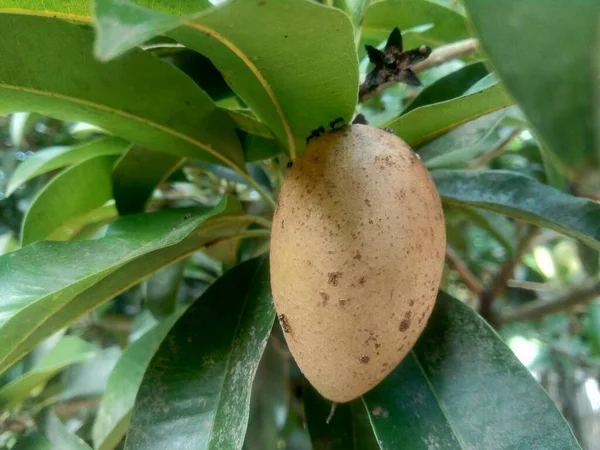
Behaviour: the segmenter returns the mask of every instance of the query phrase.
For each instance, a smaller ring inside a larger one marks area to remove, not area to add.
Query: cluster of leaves
[[[18,240],[0,245],[0,358],[0,448],[185,448],[232,449],[308,448],[362,448],[579,448],[566,423],[544,392],[487,323],[462,302],[441,291],[429,325],[413,351],[383,383],[359,400],[340,406],[328,425],[329,406],[298,374],[275,321],[266,254],[275,198],[288,162],[300,155],[311,131],[340,117],[347,123],[360,111],[372,125],[390,128],[418,151],[444,200],[449,242],[479,279],[524,251],[514,243],[537,227],[579,242],[588,267],[589,290],[597,289],[600,205],[576,194],[594,187],[599,158],[594,131],[596,66],[587,62],[596,54],[598,4],[585,2],[573,13],[567,0],[549,0],[542,6],[520,1],[464,0],[464,8],[425,0],[336,0],[325,5],[307,0],[233,0],[217,7],[206,1],[57,0],[53,2],[6,0],[0,4],[0,114],[11,114],[11,142],[17,151],[33,152],[15,169],[7,167],[6,196],[25,199],[26,213],[19,225]],[[357,106],[358,86],[368,67],[364,45],[382,46],[393,27],[401,28],[406,49],[426,44],[442,52],[477,36],[481,48],[420,72],[425,88],[395,86]],[[509,301],[483,311],[489,319],[502,324],[524,304]],[[454,269],[448,271],[443,287],[457,297],[468,299]],[[458,231],[465,222],[475,234]],[[487,245],[477,245],[477,236],[485,236]]]

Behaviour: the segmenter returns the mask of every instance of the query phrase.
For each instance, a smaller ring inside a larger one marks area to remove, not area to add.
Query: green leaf
[[[119,160],[113,169],[112,180],[115,202],[120,215],[124,215],[143,212],[148,201],[157,186],[165,182],[168,177],[184,163],[185,159],[165,153],[153,151],[134,146],[127,151]]]
[[[386,38],[394,27],[399,27],[402,32],[417,28],[419,41],[426,43],[432,46],[438,46],[442,44],[470,37],[466,26],[465,19],[462,15],[451,9],[433,1],[425,0],[382,0],[372,1],[367,11],[363,26],[363,32],[365,36],[376,37],[382,40]]]
[[[130,145],[128,142],[118,138],[109,137],[99,139],[79,145],[73,146],[51,147],[39,150],[34,154],[18,165],[16,169],[11,176],[7,185],[6,194],[8,196],[24,183],[29,180],[44,173],[67,166],[76,164],[90,158],[108,155],[121,155]]]
[[[137,393],[146,369],[167,333],[185,310],[183,309],[165,319],[127,347],[119,359],[108,380],[106,390],[99,407],[92,430],[92,437],[95,450],[113,450],[121,440],[127,431]]]
[[[12,14],[0,14],[0,27],[8,37],[0,42],[0,57],[3,63],[0,69],[0,114],[24,108],[64,120],[81,120],[98,125],[130,141],[148,149],[167,152],[177,156],[197,158],[219,163],[243,172],[243,153],[230,120],[194,82],[176,68],[141,50],[132,50],[127,56],[108,63],[102,63],[92,58],[93,30],[51,18]],[[69,42],[69,51],[56,58],[57,49],[62,48],[65,42]]]
[[[199,208],[161,211],[149,214],[130,215],[119,219],[109,227],[104,237],[98,240],[66,242],[39,241],[19,250],[0,257],[0,343],[0,374],[41,341],[77,318],[132,286],[158,270],[196,251],[206,243],[238,235],[254,218],[239,214],[239,204],[229,197],[213,208]]]
[[[281,344],[273,334],[265,349],[257,371],[252,390],[248,425],[243,446],[244,450],[251,450],[274,449],[278,448],[281,432],[286,422],[286,418],[289,405],[289,355],[281,346]]]
[[[600,205],[593,201],[569,195],[515,172],[499,171],[440,170],[431,172],[442,200],[448,203],[482,208],[493,211],[543,227],[550,228],[577,239],[596,249],[600,249]]]
[[[596,135],[597,121],[597,83],[600,67],[595,61],[598,53],[600,24],[597,19],[600,14],[600,3],[593,1],[582,1],[575,4],[567,0],[550,0],[542,2],[526,2],[518,0],[510,0],[502,2],[489,2],[485,0],[465,0],[464,4],[484,49],[511,96],[516,100],[535,130],[545,149],[554,160],[560,161],[573,181],[584,172],[597,169],[599,158]]]
[[[30,430],[30,431],[20,437],[15,446],[10,450],[52,450],[52,447],[49,441],[41,435],[41,434],[34,430]]]
[[[126,450],[161,448],[193,449],[240,449],[243,443],[248,417],[252,383],[275,317],[270,291],[269,270],[266,260],[262,258],[248,261],[235,267],[214,283],[186,312],[170,331],[149,366],[139,391],[125,446]]]
[[[348,403],[337,404],[333,415],[328,425],[326,421],[331,411],[332,402],[322,397],[310,384],[306,382],[304,393],[304,408],[307,424],[314,450],[379,450],[380,448],[376,440],[363,402],[360,398]]]
[[[96,350],[95,347],[75,336],[66,336],[59,341],[57,345],[42,358],[34,368],[15,380],[0,389],[0,406],[6,411],[22,402],[37,388],[44,385],[47,381],[66,367],[73,364],[84,361],[93,357]]]
[[[107,59],[143,42],[151,36],[165,32],[171,37],[206,56],[213,62],[236,93],[271,130],[276,140],[294,159],[302,150],[311,131],[340,117],[349,122],[357,101],[358,81],[358,67],[353,28],[347,16],[339,11],[302,0],[290,0],[283,2],[264,2],[260,0],[235,0],[205,12],[187,17],[172,17],[120,0],[103,0],[96,3],[95,15],[98,34],[96,52],[99,57]]]
[[[417,108],[387,124],[386,127],[390,128],[407,143],[412,146],[425,142],[465,123],[511,105],[511,101],[500,85],[495,82],[487,83],[486,87],[478,91],[468,93],[453,99]]]
[[[175,310],[186,261],[182,260],[168,266],[153,275],[144,282],[145,305],[157,319],[169,316],[174,313]]]
[[[251,110],[233,109],[225,109],[225,111],[233,121],[236,128],[248,134],[255,135],[270,139],[272,135],[268,128],[258,120]]]
[[[23,220],[21,233],[22,247],[35,241],[46,239],[62,227],[68,220],[85,214],[99,207],[112,198],[111,170],[117,157],[114,156],[100,156],[85,161],[67,169],[52,179],[38,194],[33,201]]]
[[[369,0],[333,0],[333,6],[340,9],[346,13],[350,18],[353,24],[356,28],[360,28],[369,2]]]
[[[83,398],[102,397],[105,391],[108,378],[121,355],[121,351],[119,347],[115,345],[101,350],[95,354],[94,358],[72,367],[67,368],[61,375],[61,393],[57,395],[57,399],[63,402]]]
[[[52,407],[45,407],[40,413],[36,419],[36,423],[46,437],[52,445],[52,448],[63,450],[91,450],[91,448],[79,437],[71,433],[55,414]]]
[[[37,114],[32,114],[28,112],[16,112],[10,117],[9,134],[12,145],[17,148],[21,147],[23,145],[25,136],[27,135],[39,117]]]
[[[403,114],[422,106],[449,100],[462,95],[470,88],[483,78],[489,73],[482,61],[464,66],[439,79],[430,85],[424,88],[404,109]]]
[[[493,132],[497,128],[505,114],[505,109],[478,118],[462,125],[439,137],[419,147],[418,153],[425,166],[429,169],[465,167],[471,161],[479,155],[487,151],[497,143],[496,136],[492,136]]]
[[[368,409],[372,425],[381,448],[408,448],[412,450],[485,448],[489,450],[543,448],[549,450],[580,449],[569,427],[551,400],[527,370],[487,323],[466,305],[441,291],[429,322],[413,350],[397,368],[379,385],[363,397]]]
[[[18,247],[18,243],[14,237],[13,233],[10,231],[0,235],[0,255],[7,253],[13,250]]]

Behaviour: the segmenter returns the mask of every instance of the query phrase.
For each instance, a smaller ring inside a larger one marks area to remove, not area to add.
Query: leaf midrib
[[[462,449],[467,449],[466,444],[462,440],[461,436],[457,432],[446,410],[438,396],[432,384],[430,379],[424,369],[414,349],[411,350],[411,354],[419,369],[422,374],[425,381],[433,397],[444,417],[447,423],[451,430],[453,435]]]
[[[113,114],[144,124],[177,138],[185,141],[203,150],[219,160],[224,164],[239,171],[240,169],[233,161],[212,149],[208,144],[205,144],[187,135],[143,117],[104,105],[75,97],[48,91],[3,83],[0,83],[0,88],[24,92],[47,97],[63,100],[76,104],[96,109],[96,110]]]

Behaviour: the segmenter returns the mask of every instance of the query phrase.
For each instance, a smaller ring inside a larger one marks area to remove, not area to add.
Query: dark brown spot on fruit
[[[400,326],[399,328],[401,332],[403,332],[407,331],[410,327],[411,322],[410,319],[405,319],[401,321]]]
[[[362,355],[359,359],[361,363],[366,364],[370,361],[370,357],[365,355]]]
[[[359,279],[359,283],[362,287],[365,284],[366,280],[364,276],[363,276]]]
[[[331,272],[329,273],[328,274],[328,283],[333,286],[337,286],[339,284],[339,280],[342,276],[342,272]]]
[[[357,251],[353,258],[353,259],[357,260],[361,260],[362,256],[360,252]]]

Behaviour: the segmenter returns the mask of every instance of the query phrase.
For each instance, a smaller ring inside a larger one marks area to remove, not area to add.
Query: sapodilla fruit
[[[300,369],[315,388],[325,397],[335,402],[351,401],[370,390],[389,374],[408,353],[425,327],[434,305],[441,278],[445,253],[445,227],[440,197],[427,171],[411,148],[394,134],[370,126],[354,124],[312,139],[304,153],[289,169],[278,197],[271,238],[270,263],[272,291],[277,312],[288,346]]]

